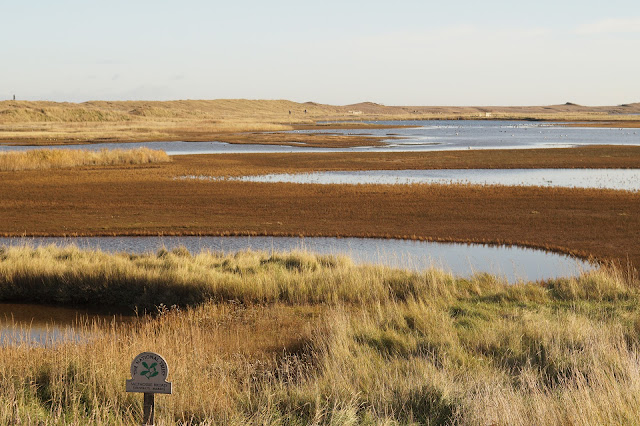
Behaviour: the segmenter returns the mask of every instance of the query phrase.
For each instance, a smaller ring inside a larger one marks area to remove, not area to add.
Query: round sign
[[[162,356],[156,353],[150,352],[143,352],[134,358],[130,368],[132,379],[127,380],[126,387],[127,392],[164,393],[171,393],[171,383],[166,381],[168,374],[168,365]]]

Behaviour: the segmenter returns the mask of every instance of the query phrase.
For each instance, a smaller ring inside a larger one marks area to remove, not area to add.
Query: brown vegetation
[[[417,185],[331,185],[266,184],[223,181],[207,182],[173,179],[178,176],[201,174],[222,176],[235,174],[329,169],[360,168],[424,168],[436,163],[444,167],[532,167],[570,165],[585,167],[638,167],[638,147],[576,149],[384,154],[215,155],[175,157],[172,163],[143,166],[72,170],[1,172],[0,233],[6,235],[223,235],[227,234],[392,237],[468,242],[515,243],[605,259],[613,259],[640,265],[640,213],[640,194],[623,191],[583,189]]]
[[[576,122],[569,122],[563,123],[564,126],[573,127],[587,127],[610,128],[640,128],[640,120],[629,120],[624,122],[616,121],[598,121]]]
[[[131,150],[114,149],[114,150],[103,149],[99,151],[79,150],[62,150],[42,149],[20,152],[0,152],[0,171],[41,170],[60,168],[69,168],[81,166],[102,166],[133,165],[168,162],[172,159],[163,151],[149,149],[145,147]]]
[[[256,132],[252,133],[233,133],[216,135],[215,141],[237,144],[258,144],[269,145],[300,146],[320,148],[342,148],[362,146],[380,146],[385,144],[381,141],[384,140],[394,139],[387,137],[380,137],[323,133],[285,133],[277,132],[261,133]],[[195,139],[191,136],[190,140]]]
[[[207,155],[195,155],[177,158],[187,175],[235,176],[277,173],[300,173],[318,171],[396,170],[449,169],[492,169],[573,168],[640,168],[640,147],[632,146],[588,146],[575,148],[500,150],[475,150],[383,153],[367,152],[334,153],[238,154],[218,155],[215,159]]]

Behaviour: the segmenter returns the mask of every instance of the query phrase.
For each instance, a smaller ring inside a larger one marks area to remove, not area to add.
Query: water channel
[[[344,135],[363,135],[380,137],[385,144],[378,146],[368,146],[348,148],[317,148],[300,146],[245,144],[230,144],[216,141],[206,142],[154,142],[132,143],[103,143],[84,145],[68,145],[46,147],[52,149],[130,149],[142,146],[166,151],[170,155],[242,153],[342,152],[393,152],[482,149],[514,149],[572,147],[587,145],[640,145],[640,129],[577,127],[564,126],[558,123],[546,123],[523,121],[473,120],[432,120],[430,121],[384,121],[372,123],[393,126],[414,126],[383,129],[329,129],[301,130],[284,132],[282,142],[292,142],[294,134],[305,133],[330,133]],[[43,148],[35,146],[16,146],[0,145],[0,151],[21,151]],[[292,135],[291,139],[286,138],[288,134]]]

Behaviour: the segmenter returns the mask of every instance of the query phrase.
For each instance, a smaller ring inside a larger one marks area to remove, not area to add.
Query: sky
[[[368,101],[391,105],[546,105],[570,102],[586,105],[614,105],[640,101],[640,0],[579,1],[539,0],[533,2],[501,1],[327,0],[320,2],[299,0],[173,1],[153,0],[86,0],[26,1],[0,0],[0,100],[11,99],[81,102],[91,100],[149,100],[238,98],[253,99],[284,99],[342,105]]]

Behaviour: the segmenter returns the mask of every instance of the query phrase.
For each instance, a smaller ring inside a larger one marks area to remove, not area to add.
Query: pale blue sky
[[[338,1],[310,2],[289,0],[218,2],[194,0],[172,1],[89,1],[69,0],[20,2],[0,0],[0,99],[8,99],[15,93],[18,99],[68,101],[146,99],[150,100],[239,98],[260,99],[285,99],[337,104],[371,101],[392,105],[539,105],[572,102],[588,105],[608,105],[640,101],[640,4],[639,0],[515,2],[498,0],[441,2],[404,0],[388,1]]]

